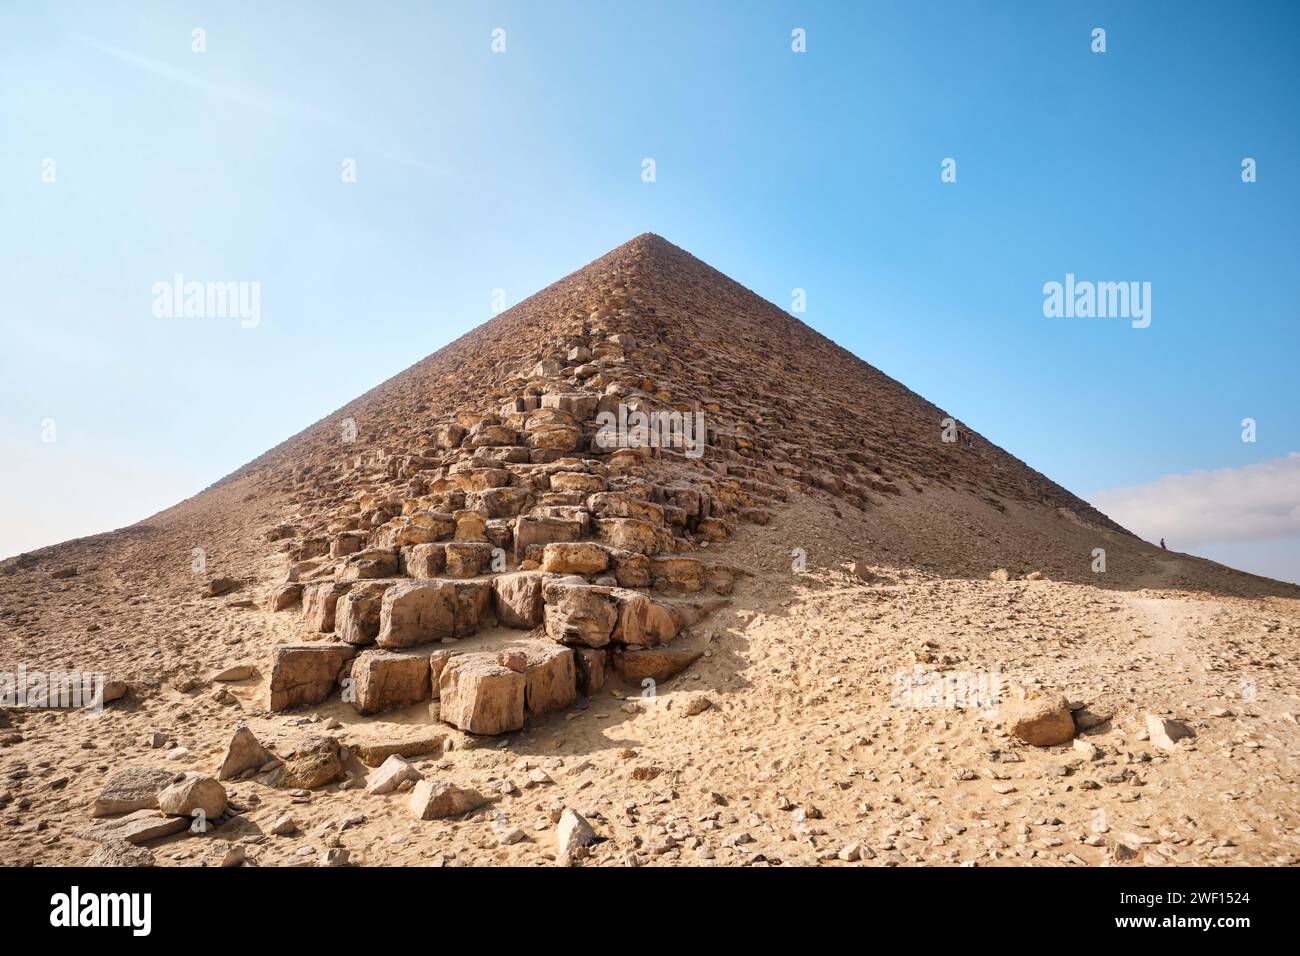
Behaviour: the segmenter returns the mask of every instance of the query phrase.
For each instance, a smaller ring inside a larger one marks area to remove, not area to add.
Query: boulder
[[[487,541],[456,541],[445,544],[445,572],[448,577],[462,579],[474,577],[490,569],[492,560],[493,546]]]
[[[617,624],[611,634],[611,641],[627,645],[650,646],[666,644],[678,634],[679,626],[676,618],[668,608],[639,592],[626,589],[617,589],[611,593],[616,602],[619,613]]]
[[[1036,746],[1051,746],[1071,742],[1075,733],[1075,724],[1065,698],[1059,695],[1050,695],[1024,698],[1005,703],[1006,712],[1005,727],[1010,734],[1026,743]]]
[[[557,542],[570,542],[580,540],[586,527],[581,519],[538,515],[520,515],[516,520],[514,532],[514,552],[516,560],[522,560],[530,546],[547,544]]]
[[[525,716],[525,675],[499,665],[493,657],[485,654],[472,654],[452,657],[446,661],[439,679],[440,718],[466,732],[477,734],[500,734],[522,729]]]
[[[405,782],[417,782],[422,779],[421,773],[408,761],[401,756],[395,754],[388,757],[371,777],[366,788],[367,794],[382,795],[394,792]]]
[[[430,699],[431,691],[429,659],[427,654],[372,649],[361,652],[353,663],[351,677],[351,702],[362,715],[370,715]]]
[[[192,817],[201,813],[204,820],[214,820],[224,814],[228,805],[228,798],[224,787],[214,778],[191,773],[163,790],[158,797],[159,809],[162,813],[172,816]]]
[[[373,643],[378,636],[383,595],[395,584],[391,581],[366,581],[358,583],[337,601],[335,620],[335,632],[343,642],[356,646],[365,646]]]
[[[1146,727],[1151,743],[1163,749],[1170,750],[1178,749],[1177,742],[1181,739],[1195,736],[1194,730],[1187,724],[1181,721],[1163,718],[1154,714],[1147,714],[1145,718]]]
[[[398,560],[396,551],[389,548],[370,548],[348,557],[339,574],[339,580],[344,581],[392,577],[398,574]]]
[[[115,819],[101,822],[75,832],[76,838],[101,843],[123,841],[136,846],[173,835],[189,828],[192,822],[184,817],[170,816],[153,809],[141,809]]]
[[[548,637],[558,643],[596,647],[602,647],[609,643],[611,634],[618,619],[618,611],[609,596],[608,589],[571,584],[547,586],[544,591],[547,603],[545,609],[545,623]]]
[[[614,653],[613,658],[614,667],[620,678],[627,683],[639,686],[648,678],[657,684],[668,680],[692,664],[702,655],[698,652],[658,647],[654,648],[634,649]]]
[[[402,737],[362,741],[349,741],[348,748],[364,764],[369,767],[378,767],[390,756],[412,757],[441,753],[446,745],[448,735],[444,733],[421,732],[411,737]]]
[[[274,779],[274,786],[283,789],[316,789],[340,779],[345,775],[340,757],[338,741],[326,735],[309,735],[301,740],[293,753],[285,757]]]
[[[437,581],[414,581],[395,585],[386,591],[382,600],[380,616],[380,629],[375,641],[380,647],[389,649],[407,647],[454,636],[456,617],[456,590],[451,582]]]
[[[573,703],[577,695],[577,683],[575,657],[572,649],[556,645],[545,645],[527,651],[525,670],[525,709],[529,715],[537,715],[564,709]]]
[[[475,810],[488,802],[487,798],[475,790],[459,787],[447,781],[427,780],[419,780],[413,789],[409,801],[409,807],[416,818],[420,820],[430,820],[456,816]]]
[[[582,858],[590,847],[597,842],[597,835],[586,819],[582,815],[571,809],[564,809],[556,829],[557,853],[556,862],[562,866],[568,866]]]
[[[335,617],[337,602],[352,586],[350,582],[327,581],[303,586],[302,611],[310,630],[323,633],[332,632],[335,626]]]
[[[405,559],[404,563],[406,572],[413,578],[422,579],[438,577],[446,569],[446,543],[426,543],[416,545],[404,551]]]
[[[309,643],[298,645],[281,645],[274,649],[270,683],[270,709],[275,711],[321,703],[333,693],[345,667],[357,653],[356,648],[346,644]]]
[[[257,770],[274,759],[273,755],[262,746],[251,729],[241,723],[237,728],[230,742],[217,775],[219,780],[234,780],[250,770]]]
[[[221,596],[231,592],[240,587],[242,582],[237,579],[228,577],[216,577],[209,580],[205,586],[203,593],[205,597],[212,597]]]
[[[276,612],[300,605],[302,600],[304,585],[300,583],[286,583],[273,588],[267,599],[267,606],[270,611]]]
[[[558,542],[545,545],[542,558],[541,569],[546,572],[562,574],[596,574],[606,570],[609,563],[609,555],[604,548],[594,542]]]
[[[612,517],[598,519],[596,523],[597,535],[600,541],[613,548],[650,555],[656,554],[659,550],[658,542],[659,538],[657,528],[648,522],[635,518]]]
[[[127,768],[116,772],[107,780],[103,788],[94,800],[91,813],[92,817],[100,817],[131,812],[143,809],[157,810],[158,806],[158,796],[176,777],[175,771],[155,768]]]
[[[150,867],[155,865],[155,855],[146,848],[134,846],[124,839],[108,839],[101,843],[84,865],[88,867]]]
[[[542,624],[544,611],[543,587],[545,577],[541,572],[521,571],[496,576],[492,581],[495,612],[501,624],[508,627],[523,629],[530,629]]]
[[[656,590],[668,593],[689,593],[701,590],[703,583],[703,565],[698,559],[674,555],[662,555],[650,559],[650,571],[653,585]]]

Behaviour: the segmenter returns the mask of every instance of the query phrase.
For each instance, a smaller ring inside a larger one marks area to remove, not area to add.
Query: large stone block
[[[484,654],[471,654],[451,657],[444,665],[439,681],[440,718],[468,733],[483,734],[499,734],[520,730],[524,724],[526,678],[524,674],[501,666],[492,656]]]
[[[563,709],[573,704],[577,694],[577,681],[575,657],[572,649],[555,644],[528,650],[525,674],[525,707],[528,715],[538,715]]]
[[[544,575],[539,572],[516,572],[497,576],[493,579],[494,607],[500,623],[511,628],[530,629],[542,624],[544,611],[543,589]]]
[[[341,673],[358,651],[350,645],[319,642],[299,645],[282,645],[274,648],[270,682],[270,710],[280,710],[319,703],[329,697],[338,686]]]
[[[358,655],[352,666],[351,679],[352,703],[361,714],[369,715],[431,699],[431,678],[428,654],[380,650],[367,650]]]
[[[648,522],[633,518],[602,518],[597,521],[597,533],[599,540],[613,548],[650,555],[656,554],[659,550],[659,537],[657,528]]]
[[[341,581],[382,578],[395,576],[398,572],[398,560],[396,551],[388,548],[370,548],[349,557],[339,575]]]
[[[426,511],[412,513],[403,520],[393,536],[393,545],[397,547],[430,543],[447,539],[454,533],[455,523],[452,515]]]
[[[595,419],[600,398],[599,394],[583,392],[570,392],[568,393],[546,393],[541,396],[541,408],[545,409],[552,408],[561,410],[570,414],[572,418],[579,422]]]
[[[396,582],[390,581],[364,581],[357,584],[337,601],[335,617],[335,630],[340,639],[349,644],[360,646],[372,644],[377,636],[380,628],[380,613],[383,595]]]
[[[625,588],[649,588],[652,582],[649,559],[646,555],[640,553],[616,549],[610,551],[612,570],[619,586]]]
[[[656,602],[640,592],[619,588],[611,593],[617,604],[620,615],[611,636],[611,641],[628,645],[654,646],[669,643],[679,631],[678,621],[670,609]]]
[[[452,541],[445,545],[446,564],[445,573],[448,577],[463,579],[474,577],[491,569],[493,546],[485,541]]]
[[[350,582],[339,582],[330,581],[305,585],[302,594],[302,612],[310,631],[326,633],[334,630],[337,601],[353,586]]]
[[[586,587],[577,584],[549,585],[544,591],[546,601],[545,620],[547,635],[556,643],[601,647],[609,643],[611,633],[618,619],[618,612],[606,588]]]
[[[549,486],[551,491],[562,492],[579,493],[585,497],[605,490],[606,481],[604,477],[583,472],[554,472],[549,477]]]
[[[579,540],[584,531],[584,524],[580,519],[545,516],[520,515],[516,521],[514,536],[514,550],[517,561],[523,558],[529,546],[538,545],[542,546],[555,542],[571,542]]]
[[[663,506],[652,502],[638,499],[621,492],[602,492],[588,496],[587,507],[591,512],[599,517],[620,517],[640,519],[656,526],[664,525],[665,513]]]
[[[640,686],[648,679],[660,684],[676,675],[700,658],[700,652],[659,648],[630,649],[613,653],[614,667],[620,678],[627,683]]]
[[[470,580],[453,582],[456,598],[456,607],[454,623],[454,636],[460,638],[472,635],[481,629],[486,629],[496,626],[497,622],[493,604],[493,586],[491,580]]]
[[[545,545],[542,558],[542,570],[550,573],[567,574],[597,574],[606,570],[609,563],[609,556],[605,548],[593,542],[574,542],[552,543]]]
[[[702,563],[697,559],[674,555],[662,555],[650,559],[650,570],[654,589],[668,593],[689,593],[701,590],[704,578]]]
[[[466,503],[469,508],[487,515],[489,519],[511,518],[520,514],[530,506],[533,500],[532,494],[526,488],[510,487],[499,487],[467,494]]]
[[[381,647],[388,649],[407,647],[455,636],[457,608],[457,593],[452,581],[413,581],[395,585],[384,593],[380,615],[380,629],[375,642]]]
[[[413,578],[433,578],[443,573],[446,565],[445,543],[426,543],[412,546],[404,551],[406,572]]]

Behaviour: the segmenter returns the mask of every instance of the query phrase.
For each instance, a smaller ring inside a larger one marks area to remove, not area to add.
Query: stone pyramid
[[[344,688],[364,715],[434,699],[443,720],[473,734],[520,730],[528,716],[564,708],[601,688],[608,668],[633,685],[666,680],[694,659],[672,649],[673,639],[727,600],[740,569],[709,558],[708,546],[729,540],[744,523],[765,525],[794,491],[829,495],[839,507],[865,516],[884,501],[942,485],[1001,509],[1008,499],[1059,512],[1076,523],[1128,535],[1093,508],[964,427],[950,424],[945,442],[944,413],[759,297],[656,235],[640,236],[470,333],[249,466],[293,496],[297,507],[266,535],[287,561],[286,580],[270,598],[274,610],[301,609],[308,631],[335,639],[277,648],[270,686],[273,710],[318,703]],[[503,626],[536,635],[524,643],[478,638]]]

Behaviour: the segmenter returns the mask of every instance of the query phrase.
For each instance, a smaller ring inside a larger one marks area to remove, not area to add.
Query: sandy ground
[[[1238,597],[1192,589],[1204,562],[1158,553],[1123,585],[958,578],[879,561],[889,517],[836,516],[830,500],[799,497],[767,527],[749,527],[712,555],[745,570],[731,603],[679,641],[707,656],[649,696],[616,682],[586,707],[548,716],[505,738],[472,738],[434,720],[425,704],[367,719],[339,701],[288,715],[266,711],[266,660],[274,643],[303,639],[299,615],[238,606],[253,593],[210,599],[143,593],[127,603],[126,620],[97,621],[94,598],[68,599],[88,583],[82,575],[52,585],[42,600],[5,604],[4,658],[67,667],[89,654],[132,683],[131,695],[94,718],[68,711],[11,711],[0,740],[0,859],[6,865],[77,864],[96,848],[73,834],[90,823],[89,805],[112,771],[133,765],[213,772],[241,719],[275,752],[308,732],[329,732],[346,744],[446,734],[446,749],[412,761],[427,776],[478,788],[494,800],[465,819],[417,822],[404,795],[378,796],[332,784],[303,798],[250,781],[227,785],[240,814],[205,835],[179,835],[151,844],[160,865],[215,865],[237,844],[256,865],[315,865],[324,848],[343,845],[359,865],[551,865],[555,855],[555,822],[565,806],[585,814],[602,838],[586,865],[1096,865],[1116,861],[1117,844],[1133,850],[1134,865],[1294,865],[1300,855],[1300,813],[1296,807],[1300,601],[1286,597]],[[1004,734],[998,713],[970,700],[937,701],[899,692],[898,675],[923,671],[998,680],[1006,696],[1023,687],[1058,691],[1106,721],[1081,736],[1097,750],[1027,747]],[[1147,713],[1187,720],[1197,734],[1167,753],[1145,739]],[[243,661],[259,666],[259,677],[225,686],[209,680],[214,669]],[[692,717],[682,707],[687,694],[703,692],[713,706]],[[299,824],[293,835],[270,835],[270,823],[285,812]],[[274,558],[248,553],[264,580],[274,580]],[[805,573],[791,570],[793,546],[808,552]],[[34,629],[44,635],[39,656],[20,637]],[[347,768],[359,780],[368,769],[352,758]],[[505,845],[502,835],[517,827],[524,839]],[[140,583],[114,578],[118,592]]]

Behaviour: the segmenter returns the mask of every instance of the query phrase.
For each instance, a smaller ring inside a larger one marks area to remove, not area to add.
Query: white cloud
[[[1300,452],[1293,452],[1283,457],[1241,467],[1194,471],[1187,474],[1165,476],[1151,483],[1096,492],[1089,501],[1108,516],[1151,542],[1165,537],[1171,546],[1181,550],[1212,543],[1272,539],[1300,536]]]

